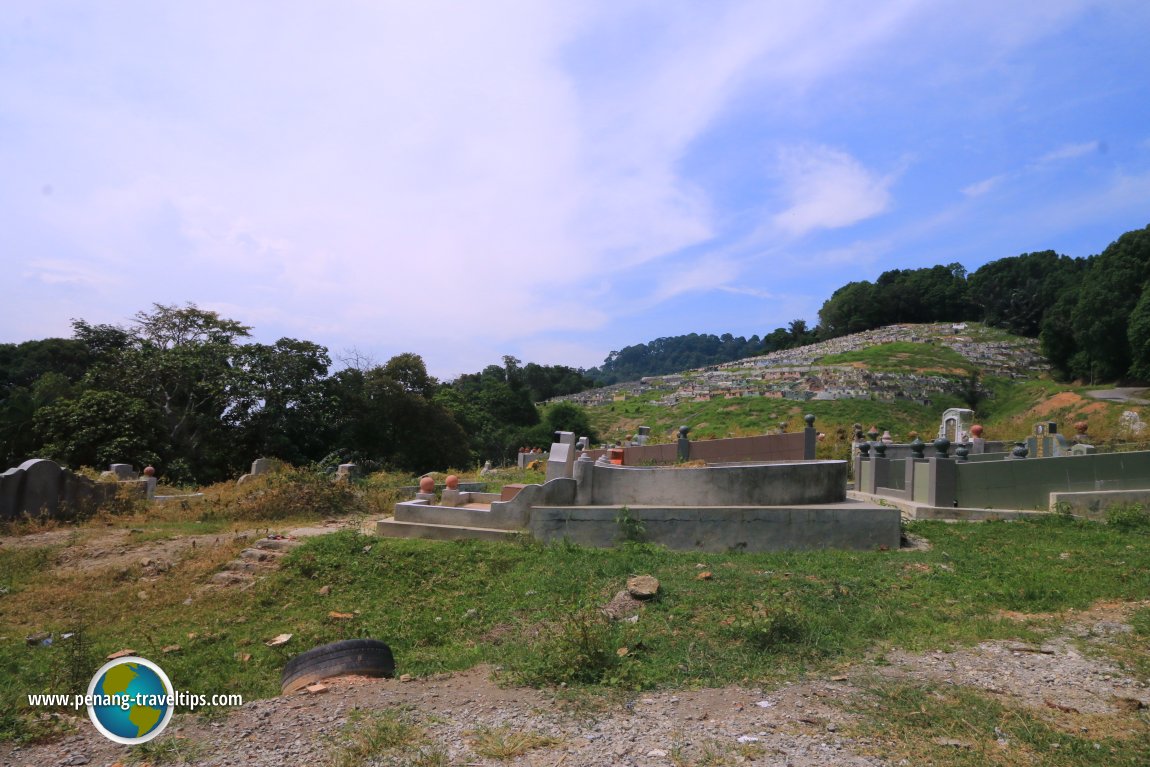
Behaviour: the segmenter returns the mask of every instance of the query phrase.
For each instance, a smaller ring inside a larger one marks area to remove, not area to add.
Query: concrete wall
[[[1139,490],[1113,490],[1078,492],[1051,492],[1049,507],[1050,512],[1067,513],[1088,519],[1104,521],[1111,506],[1118,505],[1139,505],[1150,508],[1150,489]]]
[[[1133,452],[957,464],[955,489],[958,506],[983,508],[1048,509],[1052,492],[1078,492],[1108,490],[1150,489],[1150,451]]]
[[[581,505],[623,506],[632,505],[697,507],[710,506],[781,506],[793,504],[833,503],[845,500],[846,466],[845,461],[817,461],[798,463],[753,464],[691,468],[613,466],[581,460],[575,463],[576,478],[579,482],[577,503]]]
[[[897,549],[900,543],[900,513],[898,509],[848,501],[840,504],[781,508],[713,507],[697,508],[642,506],[628,508],[629,517],[643,524],[643,540],[677,550],[696,550],[709,552],[829,549],[874,550],[882,548]],[[529,529],[536,539],[547,541],[566,539],[584,546],[609,547],[620,542],[619,507],[538,507],[533,510]]]

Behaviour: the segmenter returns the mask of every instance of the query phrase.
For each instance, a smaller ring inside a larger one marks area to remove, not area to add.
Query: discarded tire
[[[395,665],[391,650],[384,642],[372,639],[357,639],[336,642],[318,647],[295,656],[288,661],[283,670],[281,678],[281,694],[288,694],[323,679],[344,675],[355,675],[375,677],[390,677],[394,675]]]

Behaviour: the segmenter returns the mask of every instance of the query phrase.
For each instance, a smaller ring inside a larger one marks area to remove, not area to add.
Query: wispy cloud
[[[988,178],[965,187],[961,190],[964,195],[968,197],[978,197],[985,194],[1001,184],[1009,177],[1007,174],[1000,174]]]
[[[1095,153],[1099,150],[1100,143],[1096,140],[1082,143],[1067,144],[1044,154],[1035,161],[1034,165],[1040,167],[1049,165]]]
[[[892,176],[883,176],[871,171],[846,152],[825,146],[800,146],[781,150],[778,159],[778,173],[783,192],[788,199],[788,207],[773,217],[774,224],[789,235],[798,236],[820,228],[841,228],[886,212],[891,203],[890,187],[894,180]]]

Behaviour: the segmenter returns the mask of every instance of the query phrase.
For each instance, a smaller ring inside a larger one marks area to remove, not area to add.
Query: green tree
[[[334,425],[328,394],[327,374],[331,362],[326,349],[309,341],[281,338],[274,345],[250,344],[239,346],[232,357],[236,380],[231,391],[232,400],[226,412],[226,419],[239,434],[238,439],[251,455],[275,457],[297,464],[318,459],[329,452],[327,443]]]
[[[1071,359],[1070,375],[1090,380],[1113,381],[1127,374],[1132,363],[1132,353],[1127,328],[1127,323],[1150,276],[1150,227],[1124,234],[1090,262],[1089,268],[1083,280],[1071,317],[1076,353]]]
[[[968,278],[970,298],[980,309],[984,323],[1027,337],[1038,337],[1047,314],[1065,293],[1074,291],[1085,270],[1086,261],[1059,255],[1053,251],[1047,250],[992,261],[977,270]]]
[[[37,410],[35,417],[36,429],[43,439],[45,456],[71,466],[105,467],[114,462],[130,463],[136,466],[157,463],[159,458],[154,448],[161,440],[158,420],[148,403],[120,392],[88,390],[76,398],[61,400]]]
[[[1150,290],[1144,290],[1138,302],[1130,315],[1128,325],[1128,339],[1131,349],[1132,360],[1129,370],[1129,375],[1142,381],[1150,381]]]

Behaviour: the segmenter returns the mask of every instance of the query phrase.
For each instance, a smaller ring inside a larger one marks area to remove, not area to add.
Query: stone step
[[[402,538],[414,538],[434,540],[462,540],[466,539],[506,541],[518,540],[525,533],[518,530],[508,530],[488,528],[408,522],[391,519],[380,520],[376,527],[376,534],[383,537]]]
[[[246,560],[257,562],[273,562],[283,556],[286,552],[272,549],[248,548],[240,552],[240,557]]]
[[[220,586],[232,586],[236,585],[247,586],[254,582],[254,576],[250,573],[228,570],[224,570],[213,575],[210,582]]]
[[[294,539],[282,538],[263,538],[254,543],[255,548],[276,551],[287,551],[302,545],[302,541]]]
[[[467,527],[486,529],[512,530],[519,529],[519,525],[506,518],[505,513],[493,512],[488,508],[449,507],[399,503],[395,506],[395,521],[446,526]]]

